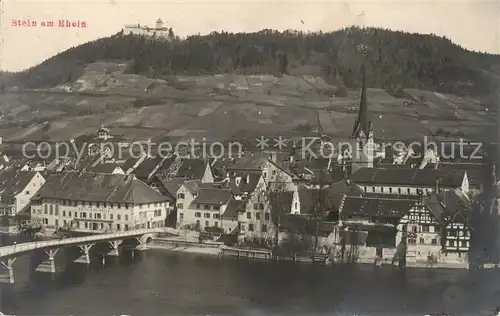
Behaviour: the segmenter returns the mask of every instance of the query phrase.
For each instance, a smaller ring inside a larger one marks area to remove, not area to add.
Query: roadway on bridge
[[[164,230],[160,228],[156,228],[152,229],[144,229],[132,230],[123,232],[106,234],[100,234],[82,237],[75,237],[56,240],[38,241],[18,244],[0,247],[0,259],[15,256],[19,254],[39,249],[52,248],[54,247],[69,246],[104,241],[108,241],[139,236],[147,234],[163,232]]]

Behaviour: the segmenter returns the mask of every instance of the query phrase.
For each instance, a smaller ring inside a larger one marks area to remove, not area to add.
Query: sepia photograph
[[[0,0],[0,315],[7,316],[282,316],[500,316],[500,178],[500,16],[499,0],[410,1],[374,0],[175,1],[161,0]]]

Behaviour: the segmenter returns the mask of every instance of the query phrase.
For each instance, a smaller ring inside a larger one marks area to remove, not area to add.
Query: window
[[[184,199],[185,198],[185,194],[183,193],[179,193],[178,195],[177,193],[177,198],[180,199]]]
[[[420,238],[419,242],[420,244],[424,244],[425,242],[424,238]]]
[[[262,230],[263,232],[267,232],[267,225],[262,225]]]
[[[401,188],[398,188],[398,194],[401,194]]]
[[[448,240],[448,244],[450,247],[454,247],[455,245],[455,241],[451,240],[449,242]]]
[[[254,231],[254,225],[253,224],[249,224],[249,231],[252,232]]]
[[[220,206],[213,206],[213,210],[220,210]]]
[[[66,211],[63,211],[62,214],[63,217],[66,217]]]
[[[423,225],[422,228],[422,232],[429,232],[429,226],[427,225]]]
[[[177,208],[179,209],[183,209],[183,203],[179,203],[178,205],[177,203]]]
[[[117,215],[117,220],[120,221],[121,219],[121,215]]]
[[[213,218],[215,219],[219,219],[220,218],[219,214],[213,214]]]
[[[218,227],[218,222],[216,220],[214,223],[215,228],[216,227]]]
[[[70,210],[68,213],[68,217],[71,217],[72,216],[72,212]],[[75,213],[75,218],[76,216],[76,211]]]
[[[375,187],[372,187],[372,192],[375,192]]]
[[[436,245],[437,243],[437,239],[432,239],[431,243],[432,245]]]
[[[196,209],[200,209],[200,204],[196,204]]]
[[[417,233],[417,226],[412,226],[412,229],[413,233]]]
[[[261,203],[259,205],[259,210],[264,210],[264,205],[265,204]]]
[[[389,188],[389,193],[392,193],[392,188]]]
[[[254,203],[256,204],[253,204],[253,208],[254,210],[258,210],[258,203]]]
[[[183,215],[185,215],[183,213],[179,213],[179,218],[182,219],[183,219]]]
[[[207,210],[211,209],[210,208],[210,205],[204,205],[204,209]]]
[[[408,188],[407,191],[408,194],[411,194],[410,188]]]
[[[455,231],[449,231],[448,236],[455,237],[457,237],[457,232]]]
[[[210,218],[210,213],[204,213],[204,218]]]
[[[195,217],[199,217],[197,218],[201,217],[201,213],[199,212],[195,212]]]
[[[205,221],[205,226],[209,226],[209,221]]]
[[[251,213],[249,212],[247,212],[247,219],[251,219]]]
[[[100,206],[100,202],[97,202],[96,205],[97,208],[101,207]]]
[[[114,217],[113,214],[110,214],[110,220],[113,220]]]
[[[412,238],[408,238],[407,243],[410,244],[416,244],[416,239]]]
[[[44,214],[48,214],[48,206],[46,203],[44,206]]]
[[[270,214],[269,213],[265,213],[265,220],[268,221],[269,221],[270,217]]]
[[[120,209],[121,208],[121,204],[119,203],[118,202],[117,208]]]
[[[467,242],[468,241],[461,241],[461,247],[468,247]]]
[[[125,215],[125,221],[128,221],[128,215]]]
[[[256,213],[256,219],[259,220],[260,220],[260,216],[261,218],[260,214],[261,215],[260,213]]]

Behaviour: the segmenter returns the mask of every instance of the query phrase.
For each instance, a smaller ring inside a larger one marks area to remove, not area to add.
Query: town
[[[86,149],[81,157],[72,154],[49,156],[35,150],[27,154],[20,144],[2,143],[5,149],[0,168],[1,228],[3,233],[48,236],[53,238],[154,229],[165,230],[172,238],[163,241],[196,243],[226,247],[234,253],[257,256],[265,252],[267,258],[284,258],[334,264],[360,263],[378,266],[467,269],[496,265],[498,260],[488,249],[496,248],[496,226],[490,224],[498,222],[500,193],[491,146],[483,146],[478,153],[483,159],[473,159],[449,155],[445,158],[433,148],[401,148],[382,149],[374,132],[364,80],[357,119],[353,124],[351,149],[327,158],[312,155],[300,148],[299,141],[291,139],[279,150],[246,146],[239,155],[216,156],[173,153],[169,157],[152,153],[119,158],[103,145],[129,148],[131,144],[103,125],[94,135],[68,139],[70,143]],[[316,149],[331,139],[329,135],[319,132]],[[470,151],[477,152],[477,146],[471,146]],[[464,147],[459,151],[464,157]]]

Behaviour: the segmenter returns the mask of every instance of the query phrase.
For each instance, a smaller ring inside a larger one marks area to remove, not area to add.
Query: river
[[[356,313],[362,315],[418,315],[454,311],[453,315],[491,315],[496,306],[500,304],[500,278],[481,277],[464,272],[409,270],[405,272],[388,269],[375,269],[371,266],[355,267],[327,267],[287,262],[278,263],[220,258],[212,256],[169,252],[158,248],[136,253],[133,259],[130,253],[125,253],[119,258],[108,258],[104,266],[96,260],[89,266],[71,263],[64,266],[61,262],[64,254],[58,253],[58,268],[64,270],[54,275],[44,273],[30,272],[30,256],[23,256],[14,263],[16,284],[1,284],[0,309],[3,313],[19,315],[148,315],[351,315]]]

